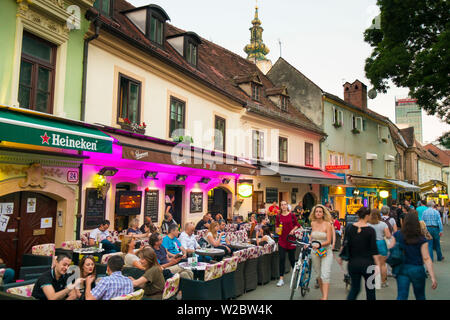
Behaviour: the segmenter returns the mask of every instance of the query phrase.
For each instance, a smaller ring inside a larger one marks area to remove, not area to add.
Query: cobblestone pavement
[[[431,281],[428,277],[426,285],[426,298],[430,300],[450,300],[450,226],[445,226],[443,236],[441,239],[441,246],[444,258],[445,257],[444,261],[439,262],[435,261],[433,265],[436,275],[438,283],[438,287],[435,291],[431,289]],[[285,300],[289,299],[290,293],[289,284],[292,272],[285,275],[285,285],[282,287],[275,286],[277,281],[273,280],[271,282],[245,294],[239,297],[238,300]],[[345,288],[343,280],[344,274],[335,259],[332,267],[332,271],[329,295],[329,300],[345,300],[348,292]],[[389,287],[376,290],[376,294],[377,300],[395,300],[397,295],[397,286],[394,278],[388,277]],[[314,289],[314,281],[311,281],[310,292],[303,298],[298,290],[295,294],[294,300],[319,300],[321,296],[320,289]],[[362,286],[358,299],[362,300],[366,298],[365,291]],[[411,286],[409,299],[414,299],[414,295]],[[337,252],[333,253],[337,258]],[[313,270],[313,278],[315,274]]]

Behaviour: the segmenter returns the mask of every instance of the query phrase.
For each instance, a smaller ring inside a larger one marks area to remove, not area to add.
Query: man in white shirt
[[[96,241],[103,244],[102,245],[103,249],[105,249],[104,254],[117,252],[117,250],[116,246],[112,243],[112,239],[111,235],[107,229],[109,228],[110,224],[109,220],[104,220],[100,225],[100,226],[92,231],[89,236],[89,244],[90,246],[94,246]]]
[[[181,243],[182,247],[184,247],[188,255],[192,255],[195,251],[195,250],[200,248],[200,247],[195,237],[194,233],[195,229],[195,225],[191,222],[187,222],[185,226],[185,230],[180,234],[179,238],[178,238]],[[209,262],[211,259],[211,257],[205,256],[199,256],[197,261],[204,262]]]

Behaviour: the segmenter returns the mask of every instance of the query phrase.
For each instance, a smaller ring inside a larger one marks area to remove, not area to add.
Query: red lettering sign
[[[350,169],[350,165],[329,165],[324,168],[328,171],[339,170],[346,170]]]

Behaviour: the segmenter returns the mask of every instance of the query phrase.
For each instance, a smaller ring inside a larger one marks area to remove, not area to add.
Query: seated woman
[[[143,267],[145,271],[144,275],[138,279],[136,279],[129,277],[132,281],[134,287],[139,287],[144,289],[144,294],[145,298],[156,300],[161,300],[163,292],[165,285],[165,280],[163,274],[163,268],[159,265],[155,251],[151,247],[146,247],[138,252],[139,262]]]
[[[130,236],[125,236],[122,241],[121,248],[122,253],[124,254],[124,261],[125,263],[124,267],[134,267],[143,270],[145,270],[144,266],[142,266],[137,256],[134,251],[136,242],[134,238]]]
[[[217,222],[221,222],[219,221],[224,220],[222,214],[218,213],[217,215],[216,213],[214,220]]]
[[[3,276],[3,284],[6,284],[14,282],[15,272],[13,269],[4,267],[6,268],[5,269]],[[0,265],[4,264],[3,258],[2,260],[0,257]],[[3,268],[2,266],[1,268]],[[1,277],[0,279],[1,281]]]
[[[257,245],[259,246],[263,246],[266,244],[273,246],[275,245],[275,240],[273,240],[272,235],[270,231],[270,227],[268,225],[264,225],[261,230],[263,234],[261,238],[257,238]]]
[[[221,244],[218,233],[219,228],[219,224],[215,221],[213,221],[209,227],[209,231],[206,237],[206,241],[213,247],[215,248],[224,250],[226,255],[230,255],[232,252],[230,248],[226,245]]]
[[[97,280],[97,275],[96,270],[95,261],[93,256],[84,256],[81,260],[79,264],[80,273],[80,277],[84,279],[91,275],[94,275],[96,280]],[[79,298],[79,300],[85,300],[85,287],[84,283],[81,283],[79,288],[74,289],[77,291],[77,295]],[[92,281],[91,289],[94,289],[96,284],[96,283],[95,279],[93,283]]]
[[[145,230],[147,232],[143,233],[142,232],[139,227],[139,219],[135,218],[130,221],[129,226],[126,233],[129,236],[131,236],[138,239],[142,238],[146,238],[149,237],[150,233],[150,231],[149,229]]]

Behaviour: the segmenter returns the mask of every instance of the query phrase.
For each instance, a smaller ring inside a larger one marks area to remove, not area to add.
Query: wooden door
[[[55,242],[55,233],[57,202],[54,200],[41,194],[28,192],[22,192],[21,197],[20,208],[19,237],[17,253],[17,264],[21,266],[21,261],[23,253],[31,253],[32,247],[36,245]],[[47,224],[43,220],[47,219]],[[35,203],[35,207],[33,207],[33,203]]]
[[[6,212],[1,213],[9,218],[6,228],[4,232],[0,231],[0,258],[2,258],[7,266],[14,269],[16,268],[16,258],[18,241],[19,229],[18,229],[20,213],[20,192],[15,193],[0,197],[0,206],[2,206],[2,212],[6,206],[12,204],[13,206],[13,214],[6,214]]]
[[[257,212],[258,212],[264,201],[264,192],[262,191],[254,191],[252,197],[252,211],[256,213]]]

